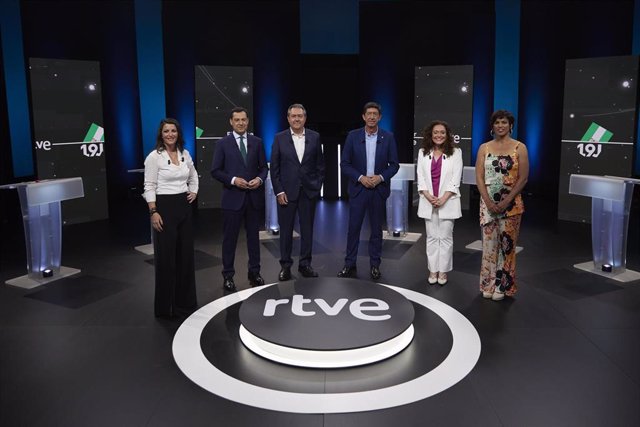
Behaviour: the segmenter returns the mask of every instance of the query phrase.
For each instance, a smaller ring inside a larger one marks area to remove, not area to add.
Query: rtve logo
[[[380,299],[372,298],[360,298],[353,301],[349,304],[349,311],[352,316],[358,319],[366,321],[382,321],[391,319],[391,314],[367,314],[364,312],[388,312],[390,307],[388,303]],[[291,299],[287,298],[281,299],[267,299],[263,311],[263,316],[268,317],[273,317],[276,313],[278,306],[287,306],[291,300],[290,310],[293,315],[302,317],[315,316],[317,312],[313,310],[306,310],[304,306],[312,304],[312,299],[305,298],[300,294],[294,294]],[[317,308],[327,316],[338,316],[347,304],[349,300],[348,298],[339,298],[332,306],[323,298],[314,298],[313,302]]]
[[[399,336],[411,326],[414,315],[413,305],[401,294],[384,286],[354,279],[342,279],[326,277],[285,282],[257,291],[243,302],[239,311],[239,318],[242,325],[250,334],[268,343],[290,348],[320,351],[337,351],[364,348],[384,342]]]

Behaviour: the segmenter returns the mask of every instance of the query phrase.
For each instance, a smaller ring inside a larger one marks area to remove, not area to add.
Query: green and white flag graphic
[[[580,141],[587,142],[607,142],[611,140],[613,133],[594,122],[592,122],[588,129]]]
[[[92,123],[85,137],[84,138],[83,142],[104,142],[104,128],[94,123]]]
[[[195,131],[196,129],[196,138],[200,138],[202,135],[204,131],[204,130],[196,126]]]

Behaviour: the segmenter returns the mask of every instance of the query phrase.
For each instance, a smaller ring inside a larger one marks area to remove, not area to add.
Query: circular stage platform
[[[240,337],[245,346],[255,353],[269,360],[296,366],[320,368],[338,368],[364,365],[389,358],[406,348],[413,339],[414,331],[413,325],[414,311],[412,304],[402,295],[391,289],[360,280],[324,277],[283,283],[260,290],[243,302],[240,311]]]

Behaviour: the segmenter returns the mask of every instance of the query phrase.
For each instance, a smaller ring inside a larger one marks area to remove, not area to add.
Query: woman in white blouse
[[[199,182],[192,158],[184,146],[182,130],[177,120],[168,118],[162,120],[158,130],[155,149],[145,159],[144,188],[144,195],[148,205],[153,232],[155,275],[155,317],[170,317],[189,314],[197,307],[195,283],[194,250],[194,243],[192,225],[192,209],[191,204],[197,196]]]
[[[448,282],[447,272],[452,271],[453,239],[454,219],[461,217],[461,206],[459,189],[463,166],[461,149],[454,147],[453,138],[448,124],[443,121],[434,121],[422,131],[423,141],[418,155],[417,172],[418,190],[420,194],[418,210],[418,216],[425,219],[426,233],[426,249],[429,272],[428,283],[444,285]]]

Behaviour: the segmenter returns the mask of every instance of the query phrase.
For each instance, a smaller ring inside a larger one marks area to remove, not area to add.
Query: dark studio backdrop
[[[328,159],[337,159],[337,144],[342,144],[348,130],[362,125],[361,108],[367,100],[376,100],[384,106],[382,125],[395,133],[401,162],[412,162],[414,66],[473,65],[473,156],[479,144],[489,139],[488,117],[493,109],[495,42],[495,3],[491,0],[467,1],[360,1],[356,24],[358,53],[336,54],[331,51],[302,55],[300,39],[308,27],[300,25],[301,2],[295,1],[162,1],[162,28],[167,116],[175,117],[182,123],[190,152],[195,146],[195,65],[253,66],[254,101],[253,130],[265,139],[268,155],[273,134],[286,127],[286,106],[301,101],[309,111],[307,126],[321,132]],[[142,133],[157,132],[140,126],[134,1],[24,1],[20,2],[25,62],[31,57],[100,61],[104,112],[106,167],[110,218],[127,213],[119,207],[139,197],[139,177],[125,172],[142,166],[145,155],[141,143]],[[519,125],[518,136],[530,149],[532,165],[527,192],[557,204],[565,61],[569,58],[631,55],[634,1],[521,1],[519,110],[515,112]],[[13,176],[8,139],[6,97],[0,98],[0,133],[4,148],[0,160],[2,184],[26,178]],[[17,215],[17,197],[1,194],[3,223]],[[323,26],[340,34],[343,21],[327,19]],[[328,161],[328,183],[338,182],[333,161]],[[2,74],[1,96],[7,83]],[[597,22],[597,31],[588,23]]]
[[[551,202],[557,203],[562,131],[564,79],[567,59],[630,55],[632,50],[634,2],[621,0],[612,2],[590,1],[560,1],[554,2],[522,1],[520,79],[519,100],[519,137],[530,147],[529,141],[539,141],[533,155],[536,160],[531,169],[529,189],[542,197],[548,197]],[[584,23],[597,21],[601,25],[595,30]]]

